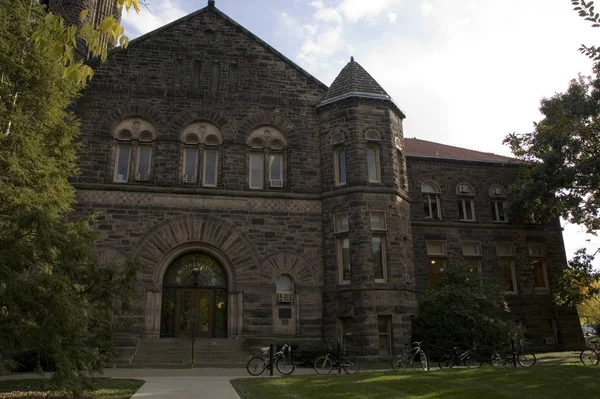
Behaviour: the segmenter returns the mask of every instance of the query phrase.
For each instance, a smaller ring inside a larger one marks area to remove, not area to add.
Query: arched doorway
[[[165,273],[163,281],[161,322],[160,337],[190,337],[192,333],[192,320],[197,314],[197,320],[195,324],[195,336],[200,337],[227,337],[227,274],[219,262],[209,255],[199,252],[192,252],[180,256],[173,261]]]

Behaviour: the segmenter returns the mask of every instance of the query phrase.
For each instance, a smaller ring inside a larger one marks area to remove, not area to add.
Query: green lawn
[[[24,380],[10,380],[0,381],[0,399],[16,398],[21,399],[39,399],[37,398],[59,399],[66,398],[66,395],[59,393],[51,393],[44,389],[44,380],[40,379],[28,379]],[[140,380],[114,379],[100,378],[94,383],[95,389],[90,392],[86,392],[84,397],[92,399],[129,399],[145,382]]]
[[[529,368],[510,368],[496,369],[489,366],[476,369],[454,369],[434,370],[426,372],[414,370],[402,372],[362,372],[351,376],[339,375],[319,376],[314,375],[282,378],[254,378],[238,379],[231,382],[242,399],[263,398],[275,399],[292,398],[298,399],[311,398],[382,398],[458,398],[462,399],[477,398],[558,398],[562,399],[575,397],[590,398],[600,396],[600,367],[589,367],[574,365],[539,365]]]

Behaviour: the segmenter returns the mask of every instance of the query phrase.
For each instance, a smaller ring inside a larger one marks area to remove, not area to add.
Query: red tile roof
[[[406,138],[404,141],[405,151],[408,156],[416,156],[451,159],[489,162],[512,163],[522,163],[522,161],[514,158],[462,148],[414,138]]]

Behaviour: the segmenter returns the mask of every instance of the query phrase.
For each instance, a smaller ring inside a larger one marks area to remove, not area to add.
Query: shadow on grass
[[[593,397],[598,393],[597,387],[600,376],[600,367],[594,368],[574,366],[537,366],[529,368],[511,368],[495,369],[491,367],[476,369],[394,372],[371,372],[348,376],[305,376],[281,378],[239,379],[231,382],[243,399],[263,398],[267,397],[279,399],[288,398],[389,398],[393,397],[420,398],[520,398],[546,398]]]
[[[61,399],[70,397],[66,393],[62,392],[52,391],[48,380],[40,379],[25,379],[21,380],[6,380],[0,381],[0,399],[8,398],[15,399],[36,399],[40,398],[49,399]],[[140,380],[99,378],[92,382],[93,390],[85,392],[84,397],[94,399],[129,399],[145,382]]]

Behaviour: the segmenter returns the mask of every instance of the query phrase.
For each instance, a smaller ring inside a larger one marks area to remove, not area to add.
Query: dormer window
[[[249,163],[249,189],[264,189],[267,184],[269,188],[276,188],[281,189],[284,185],[284,154],[287,147],[287,141],[283,133],[271,126],[263,126],[254,130],[247,139],[247,143],[250,148]]]

